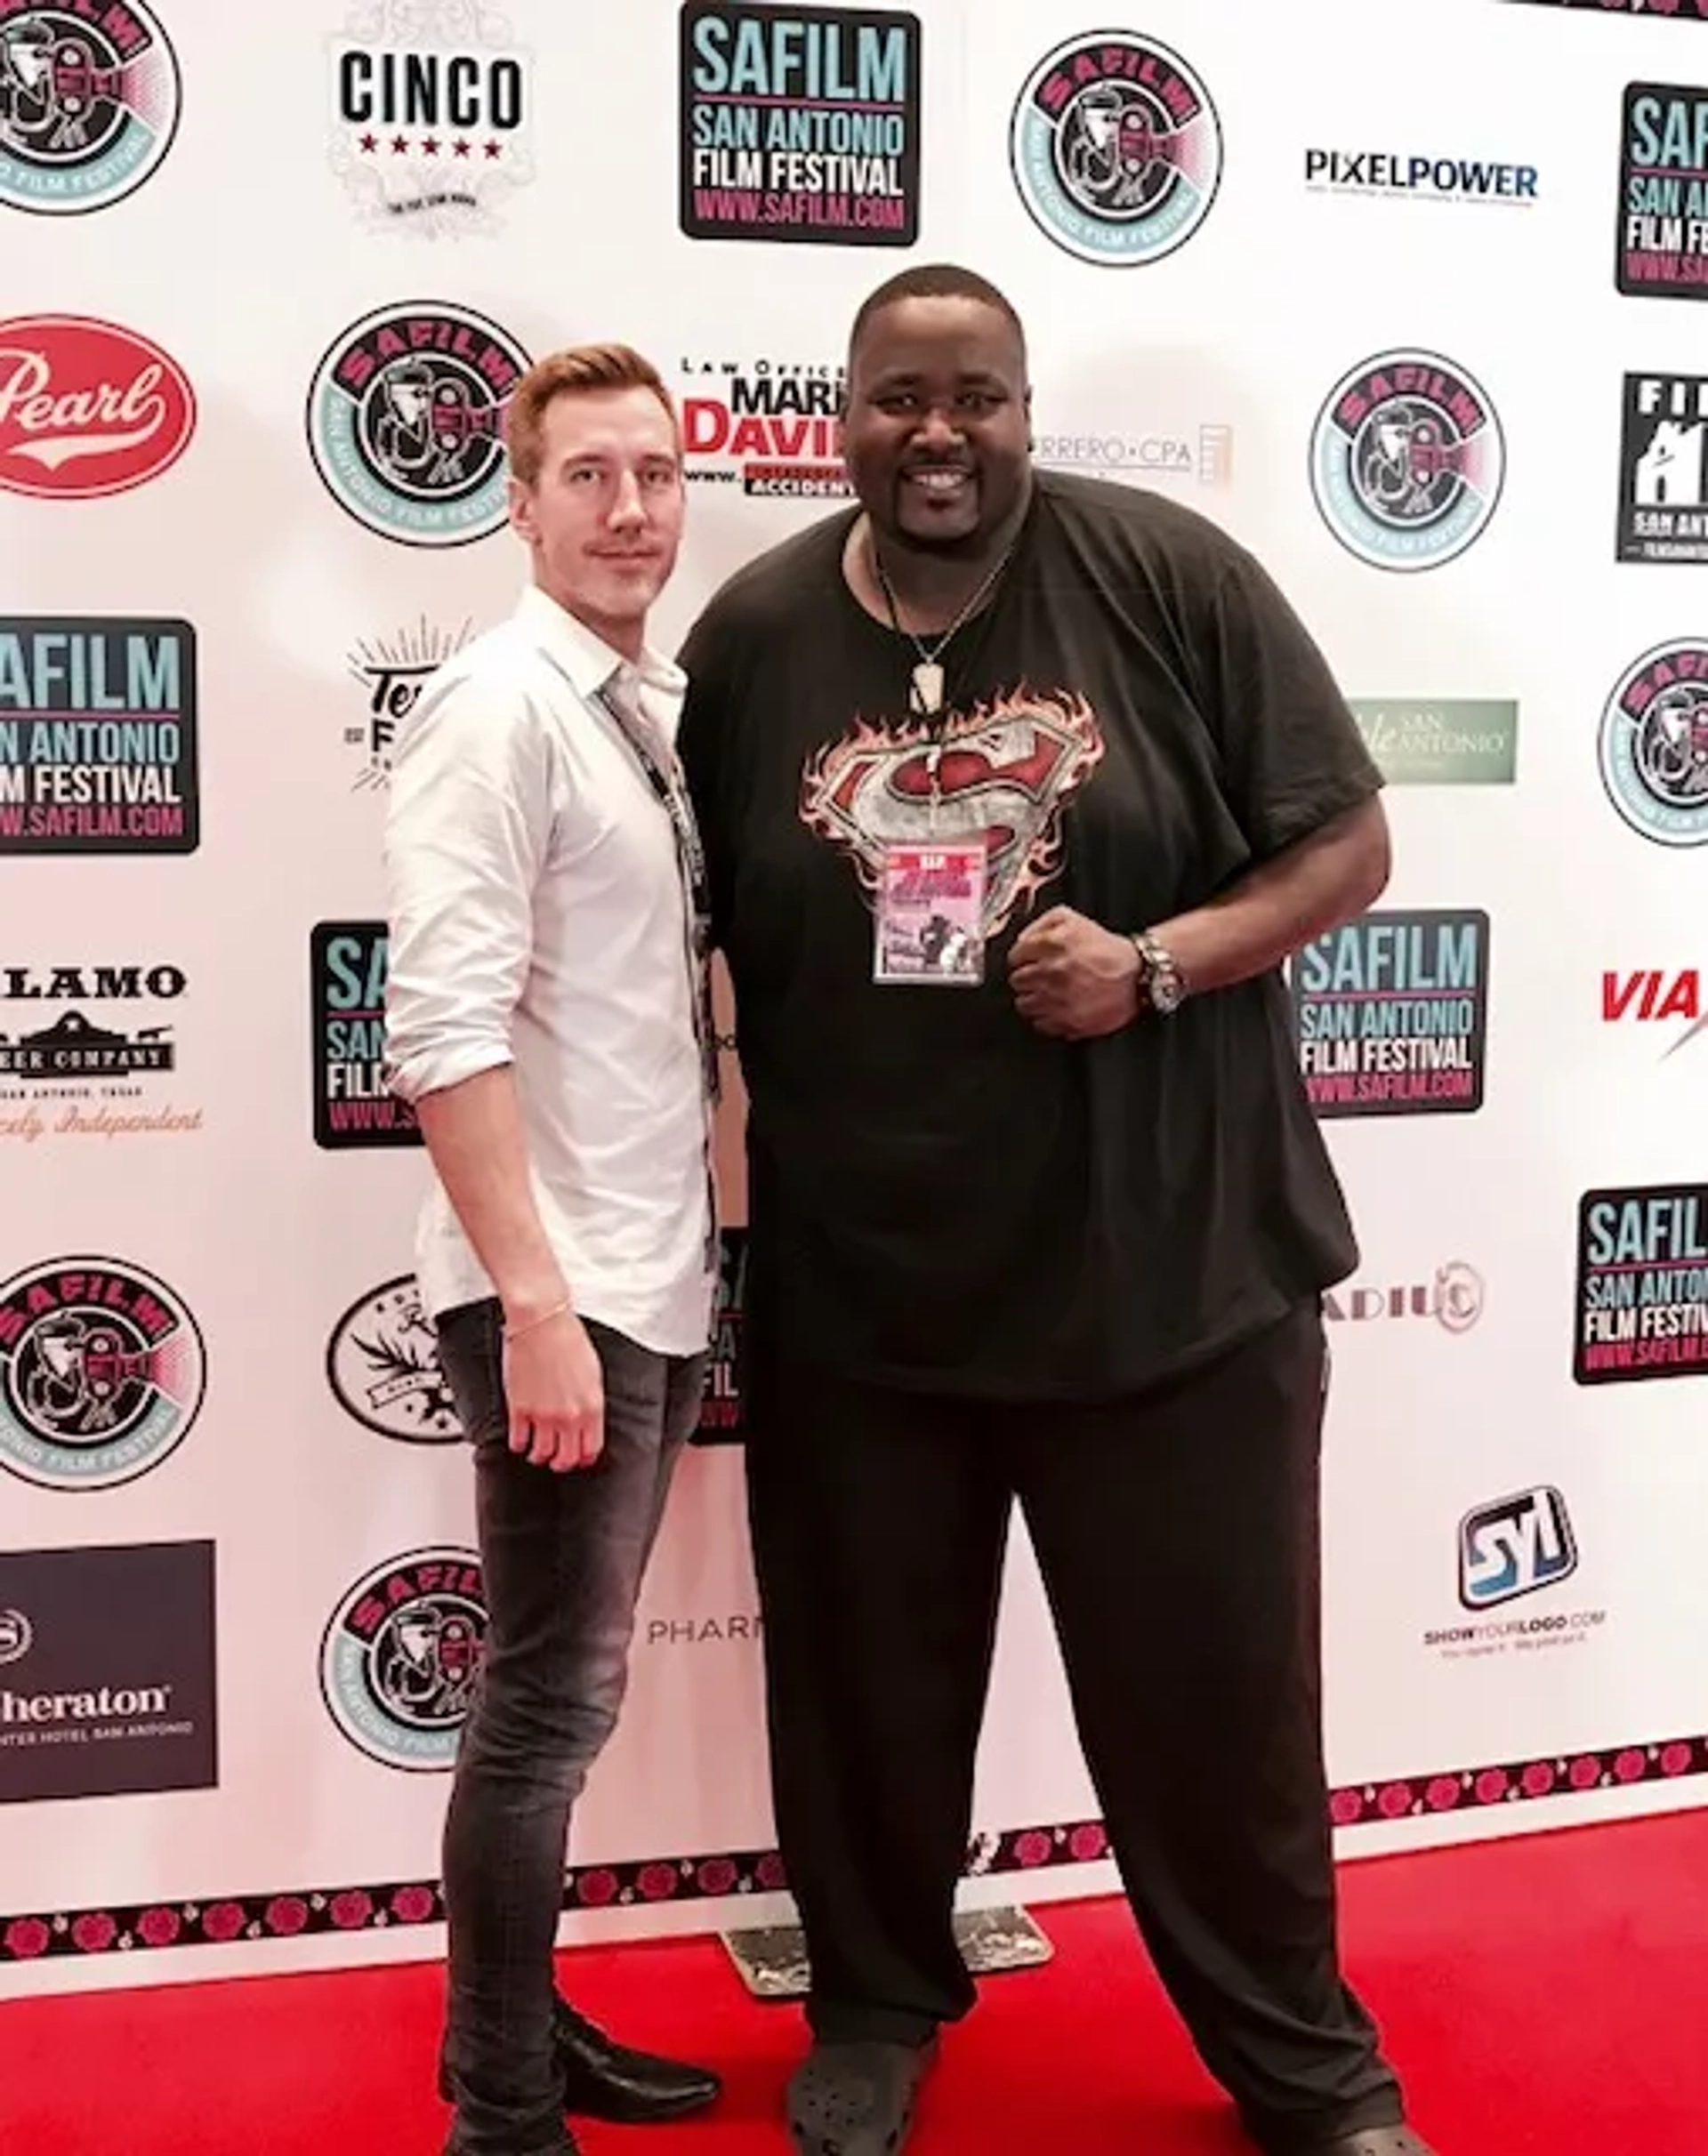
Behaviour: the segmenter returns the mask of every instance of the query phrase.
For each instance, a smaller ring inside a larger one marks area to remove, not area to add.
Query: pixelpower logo
[[[1616,557],[1622,563],[1708,563],[1708,376],[1654,374],[1624,376]]]
[[[429,1547],[375,1565],[351,1587],[334,1610],[323,1636],[319,1658],[322,1699],[339,1730],[359,1750],[383,1766],[403,1771],[438,1772],[452,1766],[485,1647],[488,1617],[478,1557],[469,1549]]]
[[[1585,1645],[1607,1624],[1607,1610],[1600,1607],[1490,1617],[1487,1613],[1560,1586],[1579,1569],[1578,1544],[1564,1495],[1553,1485],[1535,1485],[1477,1506],[1462,1518],[1457,1533],[1456,1567],[1459,1604],[1475,1621],[1426,1629],[1421,1644],[1446,1661],[1462,1661]]]
[[[1616,289],[1628,295],[1698,300],[1708,299],[1708,89],[1635,82],[1626,86],[1623,99],[1615,263]]]
[[[1583,1195],[1579,1207],[1575,1379],[1582,1386],[1698,1375],[1708,1370],[1708,1187],[1693,1184],[1596,1190]]]
[[[0,855],[132,855],[189,853],[200,843],[196,632],[185,621],[81,617],[0,617]]]
[[[1704,1004],[1702,971],[1694,966],[1681,969],[1645,969],[1603,971],[1600,1016],[1605,1024],[1664,1025],[1674,1029],[1660,1059],[1667,1059],[1708,1027],[1708,1005]]]
[[[73,1491],[109,1488],[138,1478],[161,1465],[183,1441],[200,1411],[205,1381],[205,1356],[199,1329],[182,1299],[157,1278],[121,1259],[66,1257],[19,1273],[0,1286],[0,1466],[42,1488]]]
[[[1186,244],[1209,214],[1220,183],[1223,155],[1220,121],[1204,84],[1179,55],[1152,38],[1121,30],[1076,36],[1057,46],[1034,67],[1017,99],[1011,119],[1011,164],[1020,201],[1044,237],[1080,260],[1099,266],[1126,267],[1155,262]]]
[[[129,329],[93,318],[37,314],[0,321],[0,489],[39,499],[85,500],[125,493],[164,475],[187,450],[197,422],[195,394],[184,370],[164,349]]]
[[[686,476],[691,481],[738,486],[750,496],[818,499],[848,496],[851,491],[842,461],[841,399],[844,379],[840,365],[792,363],[764,358],[714,361],[689,357],[680,361],[681,409]]]
[[[1350,699],[1349,706],[1366,745],[1390,784],[1504,784],[1515,782],[1519,704],[1510,699],[1415,698]]]
[[[916,243],[920,216],[921,23],[903,11],[711,4],[688,0],[681,12],[679,222],[689,238],[906,247]]]
[[[45,1137],[90,1136],[104,1138],[191,1133],[203,1127],[201,1108],[184,1106],[168,1090],[178,1059],[171,1014],[189,986],[183,969],[171,963],[93,964],[0,967],[0,1136],[32,1144]]]
[[[471,543],[504,527],[507,516],[503,421],[509,398],[529,365],[528,354],[502,327],[467,308],[422,302],[380,308],[342,334],[324,354],[310,387],[307,414],[308,439],[315,467],[332,497],[357,521],[381,537],[423,548]]]
[[[315,1143],[325,1150],[420,1146],[423,1141],[414,1109],[391,1092],[385,1076],[384,1003],[390,935],[384,921],[323,922],[313,929],[310,943],[310,998]]]
[[[472,620],[466,618],[455,630],[444,631],[423,615],[414,626],[381,638],[359,641],[346,656],[347,670],[364,692],[364,722],[344,728],[344,744],[359,752],[360,759],[351,791],[382,790],[389,785],[397,733],[413,711],[431,676],[470,641],[474,632]]]
[[[385,1282],[359,1299],[341,1316],[328,1341],[326,1369],[329,1386],[340,1406],[365,1428],[379,1436],[410,1444],[447,1444],[460,1441],[463,1432],[439,1359],[436,1328],[424,1309],[414,1275],[405,1275]]]
[[[1481,910],[1370,913],[1304,945],[1290,968],[1298,1053],[1309,1098],[1317,1118],[1477,1112],[1483,1104],[1485,1083],[1490,918]]]
[[[175,54],[158,21],[141,0],[0,0],[0,205],[42,214],[71,215],[103,209],[133,193],[156,170],[173,144],[181,112],[181,82]]]
[[[1610,803],[1629,827],[1651,841],[1671,847],[1694,847],[1708,841],[1708,640],[1688,639],[1655,648],[1628,667],[1607,700],[1599,733],[1599,761],[1603,785]]]
[[[1468,372],[1432,353],[1409,349],[1388,351],[1360,363],[1336,384],[1320,411],[1311,437],[1310,468],[1314,497],[1328,529],[1356,558],[1383,570],[1416,571],[1437,567],[1461,556],[1484,532],[1497,506],[1504,474],[1504,438],[1492,402]]]
[[[1358,1285],[1326,1290],[1321,1298],[1324,1315],[1330,1322],[1356,1324],[1421,1319],[1430,1320],[1450,1335],[1462,1335],[1474,1328],[1483,1315],[1486,1299],[1486,1283],[1477,1269],[1463,1260],[1453,1259],[1437,1267],[1430,1280],[1382,1288]]]
[[[512,43],[509,29],[486,5],[424,11],[412,0],[384,0],[353,9],[345,36],[334,42],[331,57],[331,161],[367,229],[433,237],[495,233],[509,195],[535,178],[532,138],[532,55]],[[445,34],[429,41],[436,20]]]
[[[1310,191],[1323,194],[1455,203],[1490,204],[1518,207],[1534,206],[1538,198],[1538,172],[1536,166],[1478,159],[1310,147],[1304,151],[1304,183]]]

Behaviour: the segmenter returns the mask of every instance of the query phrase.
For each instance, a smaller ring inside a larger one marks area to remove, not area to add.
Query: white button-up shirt
[[[512,1065],[540,1219],[580,1311],[658,1354],[696,1354],[710,1339],[714,1279],[709,1262],[708,1105],[695,1024],[686,897],[671,817],[597,691],[634,698],[667,742],[673,743],[686,678],[650,650],[632,667],[540,590],[530,585],[512,618],[464,648],[431,679],[396,743],[384,845],[390,924],[386,1047],[392,1090],[409,1101],[501,1066]],[[495,1292],[436,1178],[419,1222],[416,1271],[424,1304],[434,1315]]]

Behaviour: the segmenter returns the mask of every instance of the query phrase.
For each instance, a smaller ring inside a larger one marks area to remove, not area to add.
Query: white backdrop
[[[1299,973],[1304,1025],[1365,1251],[1336,1299],[1326,1464],[1328,1752],[1347,1856],[1701,1801],[1701,1394],[1687,1360],[1575,1372],[1580,1201],[1590,1192],[1695,1188],[1703,740],[1687,688],[1618,810],[1600,773],[1604,706],[1656,647],[1708,640],[1699,561],[1617,561],[1624,375],[1687,376],[1700,344],[1701,213],[1683,135],[1655,123],[1636,176],[1681,175],[1678,232],[1632,236],[1672,294],[1622,292],[1609,256],[1620,201],[1624,86],[1708,76],[1708,33],[1673,19],[1440,0],[1421,51],[1408,10],[1309,0],[1272,16],[1237,0],[1154,0],[1124,29],[1039,1],[923,0],[917,108],[905,71],[858,78],[860,20],[800,11],[795,76],[677,91],[683,30],[667,0],[612,12],[511,0],[148,12],[60,1],[47,27],[62,49],[44,99],[24,29],[35,0],[0,0],[0,1991],[217,1975],[439,1951],[433,1882],[458,1680],[478,1648],[469,1478],[411,1322],[408,1264],[425,1157],[342,1104],[365,1098],[363,927],[382,904],[383,718],[427,664],[509,607],[523,569],[504,535],[437,543],[479,527],[478,388],[380,503],[393,535],[351,514],[322,479],[355,469],[316,372],[356,325],[471,310],[525,353],[622,336],[653,354],[687,397],[696,471],[688,540],[657,626],[672,644],[736,563],[832,505],[826,393],[858,300],[907,260],[957,260],[995,276],[1027,318],[1041,455],[1191,503],[1254,547],[1288,589],[1370,725],[1392,786],[1397,870],[1368,924]],[[689,1460],[645,1597],[624,1720],[577,1818],[566,1937],[748,1921],[780,1908],[760,1732],[756,1629],[737,1445]],[[1017,1552],[982,1769],[970,1895],[1031,1898],[1107,1887],[1094,1810],[1023,1545]],[[759,113],[806,87],[866,91],[867,147],[840,172],[784,171],[790,194],[899,183],[920,144],[919,223],[800,223],[756,240],[689,238],[684,203],[702,220],[738,215],[739,170],[689,172],[691,109]],[[1208,97],[1160,211],[1115,200],[1144,128],[1100,133],[1094,97],[1078,131],[1076,248],[1024,201],[1011,162],[1011,115],[1052,48],[1087,32],[1099,73],[1156,92],[1169,52]],[[171,712],[157,626],[187,622],[199,710],[199,843],[176,838],[185,736],[33,739],[36,713],[64,714],[70,617],[152,635],[84,708]],[[1605,1216],[1589,1288],[1688,1354],[1708,1302],[1689,1207]],[[1383,355],[1425,354],[1403,441],[1366,445],[1365,506],[1333,517],[1333,443],[1312,449],[1336,386]],[[355,1645],[323,1655],[334,1613],[407,1559],[413,1616],[385,1634],[401,1738],[371,1702],[334,1714]],[[102,1585],[76,1553],[157,1543],[214,1545],[212,1626],[187,1549],[173,1607]],[[1645,484],[1677,546],[1700,499],[1700,416],[1682,390],[1638,412],[1633,456],[1670,414],[1682,478]],[[75,801],[104,785],[143,834],[104,853]],[[1353,550],[1365,534],[1474,534],[1454,559]],[[439,54],[436,114],[363,101]],[[39,318],[92,318],[160,348],[151,355]],[[1209,197],[1173,245],[1145,259],[1193,186]],[[73,103],[111,139],[57,133]]]

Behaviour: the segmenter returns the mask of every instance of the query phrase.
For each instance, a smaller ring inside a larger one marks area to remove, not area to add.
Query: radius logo
[[[176,56],[143,0],[97,5],[91,0],[0,0],[0,205],[37,213],[68,216],[102,209],[134,192],[154,173],[172,144],[180,116],[181,89]]]
[[[401,1556],[374,1567],[351,1587],[334,1611],[321,1641],[320,1676],[324,1701],[341,1734],[377,1763],[403,1771],[431,1772],[451,1767],[484,1650],[487,1617],[478,1557],[472,1550],[433,1547]]]
[[[1208,215],[1219,185],[1223,155],[1220,123],[1206,87],[1183,60],[1156,40],[1123,30],[1082,35],[1059,45],[1035,67],[1016,101],[1011,121],[1011,165],[1022,204],[1045,237],[1080,260],[1100,266],[1134,266],[1156,261],[1186,244]]]
[[[176,463],[189,443],[197,419],[195,396],[184,370],[165,350],[135,333],[101,319],[39,314],[0,321],[0,488],[32,497],[82,500],[126,492],[158,477]]]
[[[1375,567],[1403,572],[1434,568],[1462,555],[1483,532],[1497,507],[1504,473],[1504,446],[1499,421],[1488,397],[1465,370],[1431,353],[1406,348],[1374,356],[1349,372],[1331,392],[1319,413],[1310,443],[1310,475],[1317,506],[1333,536],[1358,559]]]
[[[1673,847],[1697,846],[1708,840],[1708,640],[1687,639],[1654,648],[1629,667],[1606,702],[1599,735],[1599,759],[1603,785],[1611,804],[1628,826],[1653,842]]]

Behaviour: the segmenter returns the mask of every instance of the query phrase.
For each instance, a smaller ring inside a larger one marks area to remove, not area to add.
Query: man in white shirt
[[[391,1086],[416,1108],[436,1178],[420,1223],[417,1275],[476,1465],[478,1533],[490,1619],[484,1664],[458,1758],[444,1840],[451,1982],[440,2088],[456,2110],[447,2156],[572,2156],[565,2112],[640,2123],[680,2115],[716,2097],[714,2075],[619,2047],[556,1997],[552,1963],[571,1806],[615,1722],[624,1685],[636,1599],[676,1460],[700,1410],[716,1274],[709,1129],[716,1069],[706,992],[705,870],[673,746],[684,677],[645,643],[647,612],[673,568],[685,507],[678,421],[657,370],[616,345],[576,348],[538,363],[515,390],[506,421],[512,527],[529,547],[534,578],[512,620],[466,648],[432,679],[397,746],[385,841],[391,940],[386,1033]]]

